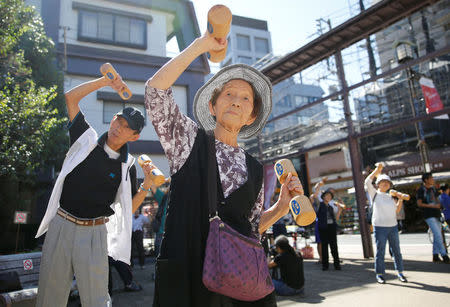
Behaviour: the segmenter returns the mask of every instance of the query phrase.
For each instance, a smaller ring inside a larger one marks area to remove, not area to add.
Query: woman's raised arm
[[[172,86],[177,79],[196,58],[203,53],[211,50],[215,51],[219,51],[227,47],[227,39],[217,39],[213,37],[207,32],[204,35],[196,39],[185,49],[177,56],[173,58],[157,71],[155,75],[148,80],[148,85],[154,88],[165,90]]]

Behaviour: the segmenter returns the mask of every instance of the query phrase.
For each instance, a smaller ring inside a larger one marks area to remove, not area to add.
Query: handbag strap
[[[214,131],[212,130],[206,131],[207,139],[208,156],[207,173],[208,190],[209,214],[210,218],[218,215],[217,208],[217,167]]]

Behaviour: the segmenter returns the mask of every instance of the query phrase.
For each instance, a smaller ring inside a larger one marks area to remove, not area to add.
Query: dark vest
[[[333,219],[333,224],[331,225],[336,225],[336,220],[332,206],[328,205],[328,206],[323,202],[321,202],[319,206],[317,214],[318,222],[318,227],[321,229],[327,228],[328,227],[327,218],[327,210],[329,210]]]
[[[208,187],[212,184],[218,184],[217,206],[220,218],[241,233],[248,236],[251,231],[251,224],[247,221],[262,186],[263,174],[263,165],[246,153],[248,181],[224,199],[219,176],[217,176],[217,182],[211,183],[207,182],[208,174],[207,164],[208,156],[207,135],[203,129],[199,129],[191,152],[187,160],[180,170],[172,176],[170,192],[170,197],[165,227],[165,231],[161,245],[160,254],[157,259],[155,289],[154,306],[170,307],[174,306],[187,307],[212,307],[210,300],[212,294],[203,285],[202,280],[203,260],[209,228],[209,218]]]

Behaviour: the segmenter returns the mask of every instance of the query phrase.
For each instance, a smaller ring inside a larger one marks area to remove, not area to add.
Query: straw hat
[[[388,175],[382,174],[378,176],[375,183],[376,183],[377,186],[381,181],[385,180],[390,182],[391,185],[393,185],[392,181]]]
[[[255,120],[252,124],[242,127],[238,135],[239,138],[249,138],[259,133],[264,126],[271,112],[272,106],[272,87],[269,79],[260,72],[254,68],[244,64],[235,64],[223,68],[218,72],[199,89],[195,95],[193,108],[195,117],[202,127],[206,130],[212,130],[216,127],[216,123],[209,110],[209,101],[211,100],[214,90],[220,88],[229,81],[235,79],[242,79],[253,85],[254,88],[261,98],[262,104]]]

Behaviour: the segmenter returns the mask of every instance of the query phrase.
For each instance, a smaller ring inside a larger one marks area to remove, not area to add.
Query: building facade
[[[221,67],[227,66],[231,64],[242,63],[252,65],[265,56],[272,53],[272,49],[271,36],[268,30],[267,21],[233,15],[232,18],[232,22],[228,39],[228,47],[226,57],[221,63]]]
[[[55,42],[59,65],[65,71],[64,83],[65,91],[85,82],[101,76],[99,69],[104,62],[111,62],[133,93],[133,98],[124,102],[112,88],[103,88],[89,95],[82,100],[80,107],[88,121],[99,134],[107,131],[112,116],[127,105],[140,109],[146,116],[146,125],[139,140],[130,144],[130,153],[136,156],[144,153],[148,154],[165,175],[169,176],[169,167],[162,148],[144,108],[144,94],[146,81],[164,64],[170,59],[166,53],[166,42],[176,35],[180,51],[200,35],[192,2],[184,0],[158,0],[152,1],[133,0],[27,0],[28,4],[35,6],[42,16],[47,34]],[[173,87],[174,97],[182,112],[192,117],[192,107],[194,95],[203,82],[204,75],[209,73],[209,65],[205,56],[201,56],[182,74]],[[138,178],[143,178],[143,171],[138,167]]]

